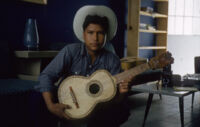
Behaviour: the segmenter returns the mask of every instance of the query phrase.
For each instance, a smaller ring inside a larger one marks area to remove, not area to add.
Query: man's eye
[[[106,34],[103,32],[98,32],[98,34],[102,35]]]
[[[89,34],[93,34],[93,32],[91,31],[86,32]]]

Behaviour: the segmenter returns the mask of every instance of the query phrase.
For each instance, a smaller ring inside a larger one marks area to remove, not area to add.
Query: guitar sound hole
[[[90,84],[89,90],[91,94],[95,94],[98,93],[99,89],[100,91],[100,88],[98,84],[92,84],[91,86]]]

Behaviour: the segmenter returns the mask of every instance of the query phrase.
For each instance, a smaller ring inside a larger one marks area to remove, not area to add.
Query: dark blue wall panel
[[[84,5],[106,5],[110,7],[114,10],[117,15],[118,20],[119,24],[118,27],[117,36],[111,41],[116,49],[117,54],[121,57],[123,56],[124,40],[125,22],[124,24],[125,4],[125,0],[120,0],[117,2],[113,0],[75,0],[71,1],[67,0],[48,0],[48,5],[41,5],[23,2],[21,2],[18,0],[2,0],[0,6],[0,18],[1,16],[0,25],[0,41],[5,41],[11,44],[14,48],[14,49],[19,50],[24,48],[23,43],[23,38],[25,23],[28,18],[36,18],[38,26],[39,37],[40,43],[40,49],[43,50],[48,49],[59,48],[68,43],[73,43],[78,41],[73,32],[72,24],[74,16],[77,10]]]

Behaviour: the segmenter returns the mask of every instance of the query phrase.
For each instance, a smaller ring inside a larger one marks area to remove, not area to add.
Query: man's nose
[[[94,33],[94,37],[93,35],[95,41],[98,41],[98,33]]]

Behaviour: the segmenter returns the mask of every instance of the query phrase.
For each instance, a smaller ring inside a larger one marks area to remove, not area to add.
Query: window
[[[191,35],[200,34],[200,0],[169,0],[169,9],[168,16],[169,14],[168,21],[168,34],[183,35]]]

